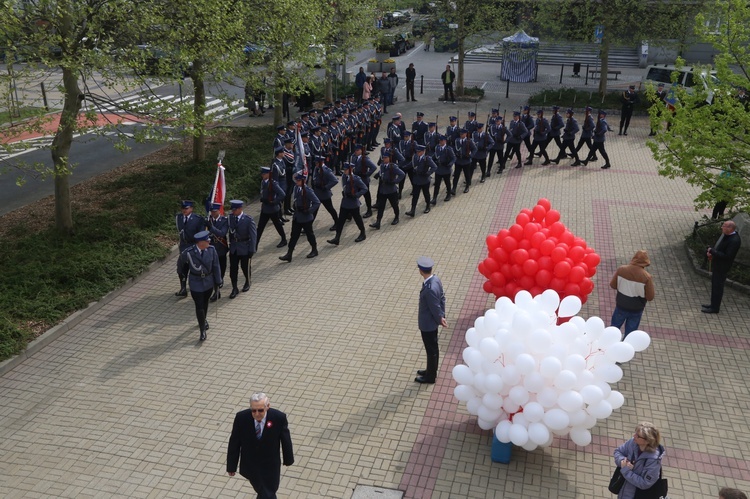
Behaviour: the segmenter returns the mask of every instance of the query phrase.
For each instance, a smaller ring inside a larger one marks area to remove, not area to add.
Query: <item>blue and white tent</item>
[[[513,35],[503,39],[503,58],[501,74],[501,80],[509,80],[513,82],[528,82],[535,81],[537,77],[537,65],[536,61],[539,48],[539,38],[528,36],[522,29]]]

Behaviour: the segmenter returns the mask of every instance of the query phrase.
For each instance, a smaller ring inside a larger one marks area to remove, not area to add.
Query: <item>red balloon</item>
[[[563,261],[567,262],[572,268],[575,264],[575,263],[570,257],[566,257]]]
[[[515,282],[508,282],[505,287],[505,296],[512,298],[510,299],[514,299],[518,288]]]
[[[569,263],[565,261],[560,261],[555,265],[554,269],[554,273],[556,277],[563,278],[567,277],[571,271],[571,267]]]
[[[477,267],[480,274],[485,275],[487,278],[488,276],[486,272],[486,267],[484,263],[484,261],[480,261]]]
[[[576,284],[580,283],[585,277],[585,270],[579,266],[575,266],[570,269],[569,277],[569,281]]]
[[[564,248],[559,247],[555,247],[557,248],[554,248],[550,255],[552,261],[556,264],[564,260],[567,255],[567,253]]]
[[[540,205],[536,205],[533,209],[532,211],[533,215],[533,220],[540,223],[544,221],[547,211],[544,207]]]
[[[529,254],[529,259],[536,260],[537,260],[542,256],[540,251],[535,248],[531,248],[527,250]]]
[[[524,276],[525,275],[523,269],[522,265],[516,264],[511,266],[511,274],[514,279],[517,280]]]
[[[540,244],[539,249],[542,255],[547,256],[551,255],[552,252],[555,248],[555,244],[552,240],[547,239]]]
[[[549,237],[550,235],[550,229],[547,227],[542,227],[544,228],[540,229],[540,232],[546,236],[544,237]]]
[[[498,240],[496,235],[488,235],[486,238],[486,242],[487,246],[490,251],[494,250],[498,245]]]
[[[551,209],[546,212],[544,221],[547,226],[549,226],[560,220],[561,216],[560,212],[556,210]]]
[[[579,246],[583,248],[586,248],[586,242],[583,238],[575,237],[574,240],[573,245],[575,246]]]
[[[582,295],[578,297],[581,299],[582,304],[585,304],[587,302],[588,296],[586,295]]]
[[[597,271],[596,267],[589,267],[589,268],[586,273],[586,277],[590,278],[594,276],[595,275]]]
[[[595,267],[599,264],[601,260],[598,254],[594,253],[591,253],[584,256],[584,263],[585,263],[590,267],[588,268]]]
[[[505,263],[507,260],[508,262],[509,255],[508,251],[507,253],[503,248],[497,248],[492,252],[492,256],[497,262],[501,263]]]
[[[585,256],[585,252],[583,248],[575,245],[570,248],[568,252],[568,256],[576,263],[581,262]]]
[[[524,226],[524,237],[529,240],[531,240],[533,235],[539,231],[537,224],[533,223],[529,223]]]
[[[518,249],[523,249],[527,251],[532,248],[530,240],[526,239],[521,239],[518,244]]]
[[[572,283],[568,282],[570,283],[566,284],[563,292],[565,296],[578,296],[582,293],[581,292],[579,285]]]
[[[556,245],[556,247],[561,248],[565,251],[566,256],[567,256],[569,249],[569,245],[563,242],[558,242]]]
[[[514,262],[520,265],[528,259],[529,255],[528,256],[528,251],[523,249],[517,249],[511,253],[511,257],[512,257]]]
[[[485,281],[483,285],[483,288],[486,293],[492,293],[493,291],[493,287],[491,281],[487,280],[489,281]]]
[[[543,269],[551,272],[552,271],[554,267],[554,263],[551,258],[552,257],[546,256],[541,256],[540,258],[536,259],[539,265],[539,269]]]
[[[566,284],[565,280],[562,279],[557,277],[553,277],[555,278],[552,278],[549,284],[549,288],[550,288],[558,292],[558,293],[562,293]]]
[[[533,297],[534,297],[543,293],[544,290],[545,289],[539,286],[533,286],[528,290],[532,296]]]
[[[493,293],[496,297],[505,296],[505,288],[503,287],[496,287],[494,288],[493,289]]]
[[[541,244],[541,243],[545,241],[546,237],[541,231],[537,231],[532,235],[530,239],[533,248],[539,248]]]
[[[550,232],[552,236],[557,237],[559,238],[566,230],[566,229],[565,225],[560,222],[554,222],[550,227]]]
[[[508,253],[510,253],[516,249],[517,249],[518,245],[518,241],[514,238],[512,236],[508,236],[503,239],[502,244],[502,248]]]
[[[523,262],[522,266],[524,273],[528,276],[534,276],[539,270],[539,266],[537,262],[533,259],[530,258]]]
[[[521,240],[523,237],[523,228],[520,224],[515,224],[510,227],[510,235],[517,240]]]
[[[497,287],[504,286],[506,282],[506,278],[503,274],[499,272],[495,272],[490,276],[490,280],[493,287]]]
[[[531,219],[533,215],[532,209],[524,208],[519,212],[525,214]]]
[[[499,241],[501,241],[506,237],[510,235],[510,231],[507,229],[502,229],[498,232],[497,236]]]
[[[512,277],[512,266],[508,263],[503,263],[499,270],[507,279],[511,279]]]
[[[518,284],[521,289],[523,289],[527,290],[534,286],[535,282],[534,278],[530,276],[524,275],[518,280]]]
[[[583,295],[587,295],[591,293],[593,291],[594,287],[594,283],[588,278],[584,278],[579,284],[582,296]]]
[[[548,270],[540,269],[535,276],[535,281],[537,285],[544,289],[547,289],[553,277],[552,273]]]
[[[483,275],[488,275],[499,270],[500,266],[499,262],[497,262],[492,258],[488,258],[483,261],[485,267],[486,273]]]
[[[574,235],[568,230],[566,230],[560,237],[560,241],[568,245],[568,246],[572,246],[574,242]]]
[[[541,205],[545,210],[549,211],[551,208],[551,203],[548,199],[544,198],[540,198],[537,202],[537,205]]]
[[[526,214],[521,212],[517,215],[515,220],[516,224],[523,226],[530,222],[530,217]]]

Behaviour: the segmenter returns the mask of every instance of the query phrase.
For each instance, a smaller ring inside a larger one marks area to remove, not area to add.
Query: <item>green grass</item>
[[[44,108],[34,107],[21,107],[19,110],[14,112],[12,116],[11,115],[7,108],[1,111],[0,112],[0,126],[12,123],[17,123],[22,120],[32,117],[43,115],[47,112]]]
[[[604,102],[594,87],[592,90],[580,90],[569,88],[561,88],[559,89],[549,89],[533,94],[529,98],[529,106],[548,107],[555,105],[559,105],[563,110],[570,107],[577,108],[582,108],[586,106],[590,106],[596,110],[600,108],[610,110],[619,110],[622,106],[621,98],[622,92],[621,90],[610,92],[605,96]],[[647,99],[644,93],[639,93],[640,101],[635,107],[634,112],[639,113],[647,114]]]
[[[150,165],[145,171],[123,175],[113,181],[99,185],[92,194],[92,199],[100,200],[92,208],[74,210],[75,233],[71,236],[61,237],[53,228],[30,234],[24,226],[9,227],[4,237],[4,248],[0,255],[0,265],[4,269],[0,287],[0,361],[19,353],[34,336],[34,331],[51,327],[75,311],[100,298],[142,272],[154,261],[166,256],[177,237],[173,220],[180,199],[189,198],[201,203],[209,194],[215,175],[215,161],[211,159],[201,163],[177,160],[170,163]],[[219,149],[226,149],[225,159],[228,197],[249,200],[257,196],[260,181],[259,166],[270,163],[270,149],[275,132],[271,126],[223,130],[207,140],[207,157],[215,158]]]

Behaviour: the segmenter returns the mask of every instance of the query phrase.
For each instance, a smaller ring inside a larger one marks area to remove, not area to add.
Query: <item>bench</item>
[[[608,80],[610,75],[614,75],[617,81],[618,77],[622,72],[618,70],[608,70],[607,73]],[[592,78],[594,78],[596,74],[601,73],[601,71],[599,70],[589,70],[589,74],[590,74]]]

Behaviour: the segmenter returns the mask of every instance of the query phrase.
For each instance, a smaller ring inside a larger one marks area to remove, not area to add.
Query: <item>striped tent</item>
[[[513,35],[503,39],[503,58],[501,74],[501,80],[509,80],[513,82],[528,82],[535,81],[537,77],[537,65],[536,61],[539,48],[539,38],[528,36],[522,29]]]

